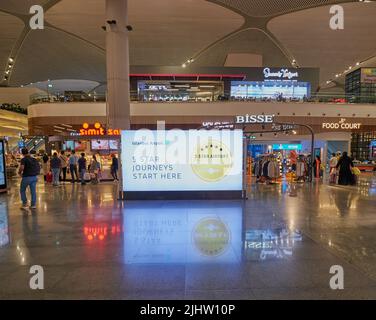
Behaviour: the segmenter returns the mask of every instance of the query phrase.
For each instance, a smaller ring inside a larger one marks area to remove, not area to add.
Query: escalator
[[[45,144],[45,142],[44,137],[38,136],[29,136],[26,138],[22,138],[24,139],[19,141],[24,143],[21,143],[17,146],[13,147],[11,150],[12,153],[16,153],[17,152],[22,148],[26,148],[32,153],[37,153]]]

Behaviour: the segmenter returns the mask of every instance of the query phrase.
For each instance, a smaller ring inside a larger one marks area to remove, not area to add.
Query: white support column
[[[106,0],[106,55],[107,77],[107,100],[108,106],[107,111],[108,123],[111,128],[122,129],[130,129],[130,95],[129,72],[129,55],[128,32],[127,28],[128,17],[127,0]]]

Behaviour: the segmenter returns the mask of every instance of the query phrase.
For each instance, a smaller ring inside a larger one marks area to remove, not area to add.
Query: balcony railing
[[[290,103],[328,103],[347,104],[351,103],[376,104],[376,96],[353,96],[342,94],[315,94],[308,97],[296,98],[298,97],[288,97],[277,95],[270,97],[261,97],[256,96],[248,97],[219,96],[214,99],[205,99],[198,97],[194,97],[170,96],[161,94],[160,97],[147,100],[141,97],[135,92],[131,91],[131,102],[154,103],[160,103],[183,102],[189,103],[204,102],[224,102],[228,101],[235,102],[258,102],[263,103],[267,102]],[[64,96],[44,95],[34,95],[31,99],[31,104],[42,103],[51,103],[90,102],[105,102],[107,97],[103,94],[83,94],[79,95]]]
[[[0,104],[0,109],[3,110],[4,110],[17,113],[24,114],[26,115],[27,113],[27,109],[23,108],[18,104],[14,103],[2,103],[4,104]]]

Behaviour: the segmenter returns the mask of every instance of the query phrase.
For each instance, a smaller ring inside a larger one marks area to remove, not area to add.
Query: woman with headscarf
[[[340,158],[336,167],[338,169],[339,167],[339,175],[338,184],[341,185],[350,185],[355,183],[355,180],[353,176],[352,169],[354,167],[352,159],[348,156],[347,152],[343,152],[342,157]]]

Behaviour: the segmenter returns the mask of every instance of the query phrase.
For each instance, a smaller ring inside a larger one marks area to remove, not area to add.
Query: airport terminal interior
[[[376,300],[376,49],[376,1],[322,0],[157,0],[0,0],[0,300],[99,300]]]

